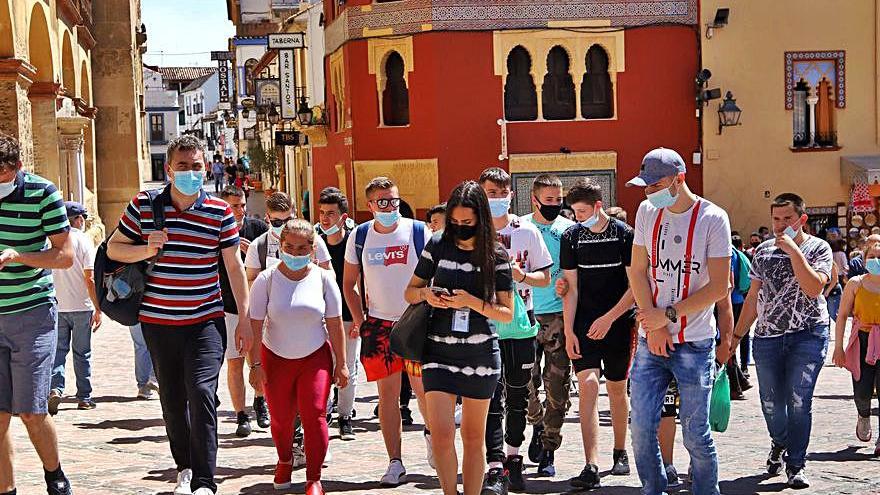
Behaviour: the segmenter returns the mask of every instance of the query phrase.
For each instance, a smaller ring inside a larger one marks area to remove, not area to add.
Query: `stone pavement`
[[[78,412],[72,399],[65,402],[55,420],[59,432],[62,461],[77,494],[140,494],[171,493],[175,473],[164,432],[159,401],[136,401],[131,344],[128,330],[109,321],[94,337],[94,388],[98,409]],[[808,468],[813,487],[800,493],[823,494],[880,494],[880,461],[870,457],[874,445],[861,443],[854,437],[855,409],[850,398],[851,386],[848,372],[829,366],[822,371],[814,406],[814,426]],[[377,482],[387,464],[377,420],[370,416],[377,399],[375,386],[367,384],[360,389],[355,426],[357,441],[343,443],[334,435],[331,440],[332,460],[324,472],[324,487],[330,492],[354,494],[440,494],[439,486],[425,460],[425,445],[418,427],[408,428],[404,438],[404,455],[411,482],[396,489],[379,490]],[[768,478],[762,473],[769,442],[759,407],[756,387],[746,393],[748,400],[733,403],[733,416],[728,432],[714,435],[718,445],[722,493],[733,495],[787,491],[782,477]],[[275,494],[271,483],[276,457],[268,431],[256,431],[247,439],[234,437],[235,425],[225,386],[225,369],[221,376],[221,411],[220,446],[217,475],[221,494]],[[557,478],[533,478],[528,481],[528,493],[569,493],[567,478],[579,474],[583,461],[577,417],[577,397],[573,397],[573,406],[563,430],[565,440],[556,457]],[[13,420],[12,431],[16,449],[16,464],[19,494],[45,493],[40,465],[20,421]],[[599,493],[619,495],[639,494],[639,484],[633,464],[633,475],[626,477],[605,476]],[[600,405],[602,430],[600,438],[601,469],[607,474],[611,460],[611,433],[607,398],[603,395]],[[689,462],[679,434],[676,450],[676,464],[684,475]],[[303,493],[304,470],[294,472],[295,489],[284,493]],[[527,473],[534,474],[535,466],[529,464]],[[73,377],[68,359],[68,376]]]

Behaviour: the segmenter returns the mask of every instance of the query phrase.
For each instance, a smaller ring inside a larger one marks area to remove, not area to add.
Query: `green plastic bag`
[[[711,394],[710,403],[709,421],[711,430],[715,432],[725,432],[728,427],[731,411],[730,384],[725,365],[723,365],[718,369]]]
[[[496,320],[492,320],[496,328],[499,339],[505,340],[510,339],[521,339],[532,338],[537,335],[540,325],[536,323],[532,325],[529,319],[525,304],[518,291],[513,289],[514,299],[514,313],[513,318],[510,323],[503,323]]]

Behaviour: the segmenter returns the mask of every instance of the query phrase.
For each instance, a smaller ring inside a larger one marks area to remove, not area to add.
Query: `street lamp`
[[[301,125],[306,126],[311,125],[313,117],[313,112],[307,103],[305,96],[301,96],[300,101],[299,107],[297,111],[297,116],[299,121]]]
[[[267,114],[266,109],[264,106],[260,106],[257,110],[256,116],[258,121],[265,122],[267,118]]]
[[[721,134],[724,127],[730,127],[740,125],[740,120],[742,111],[736,104],[736,99],[733,98],[732,92],[728,91],[724,100],[719,106],[718,112],[719,116],[719,134]]]
[[[277,125],[280,121],[281,117],[275,106],[271,104],[268,114],[268,118],[269,122],[273,125]]]

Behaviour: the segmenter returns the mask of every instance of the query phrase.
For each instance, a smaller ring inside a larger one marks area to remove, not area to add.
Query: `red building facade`
[[[657,145],[675,148],[687,161],[699,147],[699,123],[695,115],[694,78],[700,68],[697,0],[620,2],[593,0],[495,1],[411,0],[384,2],[325,0],[327,56],[325,60],[327,146],[313,146],[313,184],[316,191],[331,184],[346,191],[361,220],[367,215],[362,186],[375,175],[389,175],[401,184],[401,195],[420,212],[445,198],[462,180],[475,179],[484,168],[497,165],[513,173],[517,207],[521,213],[529,209],[528,185],[536,174],[547,171],[558,172],[566,183],[583,176],[592,176],[606,188],[606,204],[623,206],[631,215],[643,197],[641,191],[623,188],[625,181],[637,174],[642,156]],[[698,194],[702,189],[701,170],[689,163],[689,182]]]

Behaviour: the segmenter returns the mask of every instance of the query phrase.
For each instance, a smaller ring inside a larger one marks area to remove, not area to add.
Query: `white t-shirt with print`
[[[508,226],[497,232],[498,240],[507,251],[512,264],[517,264],[524,272],[529,273],[553,267],[553,260],[540,232],[530,220],[510,214]],[[526,310],[533,310],[533,299],[532,295],[533,287],[525,283],[516,283],[517,289],[525,304]]]
[[[370,317],[397,322],[408,306],[404,298],[404,293],[414,272],[421,253],[414,253],[415,247],[413,240],[413,220],[402,218],[394,232],[387,234],[380,234],[372,226],[369,230],[364,244],[363,259],[366,265],[362,267],[368,300],[368,310]],[[355,244],[356,235],[353,231],[346,244],[345,261],[352,264],[362,265],[362,260],[358,259]],[[424,225],[424,246],[430,240],[431,230]]]
[[[270,230],[261,235],[268,237],[267,242],[267,250],[266,269],[271,268],[281,263],[278,254],[280,247],[280,240]],[[313,260],[318,264],[331,261],[331,257],[324,241],[320,236],[315,235],[314,250]],[[250,268],[260,270],[261,266],[258,249],[256,248],[257,240],[251,243],[252,250],[249,246],[244,263],[245,268]]]
[[[664,308],[681,301],[709,284],[710,279],[708,267],[708,258],[730,258],[732,252],[730,224],[727,213],[723,209],[704,199],[698,197],[694,206],[682,213],[673,213],[666,209],[657,209],[647,201],[642,202],[637,212],[635,221],[634,244],[645,247],[649,257],[649,280],[655,307]],[[713,312],[714,305],[694,314],[680,315],[677,323],[670,323],[667,327],[675,343],[692,342],[716,337],[716,323]],[[687,243],[691,241],[691,257],[686,259]],[[644,337],[646,332],[640,328],[639,333]]]
[[[70,268],[52,270],[53,280],[55,286],[58,305],[58,312],[75,312],[94,311],[94,306],[89,295],[84,276],[84,270],[93,270],[96,251],[93,241],[81,230],[71,228],[69,237],[69,241],[72,245],[74,255],[73,264]]]

